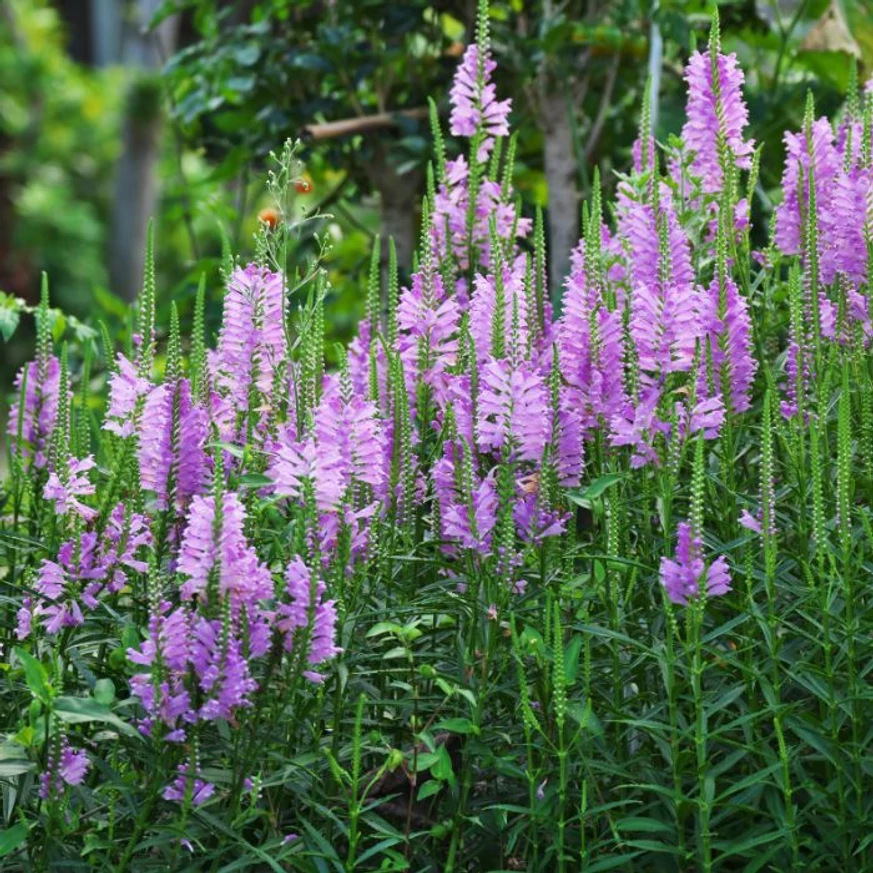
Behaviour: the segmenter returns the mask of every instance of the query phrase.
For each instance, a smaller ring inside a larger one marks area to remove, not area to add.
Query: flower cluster
[[[10,430],[22,468],[38,471],[34,515],[52,516],[51,537],[26,578],[32,582],[17,612],[19,641],[71,632],[128,590],[143,607],[143,641],[127,648],[142,734],[175,745],[165,799],[205,804],[218,790],[200,776],[198,738],[218,722],[238,723],[273,679],[324,682],[348,604],[395,554],[431,549],[461,595],[471,590],[496,618],[527,592],[548,551],[575,538],[565,490],[583,485],[592,456],[605,470],[640,468],[671,487],[682,479],[690,444],[731,437],[752,405],[757,370],[751,331],[751,285],[735,267],[748,213],[738,197],[738,179],[752,162],[741,70],[714,38],[707,53],[694,53],[687,68],[688,104],[683,148],[669,155],[665,174],[650,130],[641,130],[632,173],[620,179],[610,226],[597,187],[567,277],[550,277],[564,288],[560,315],[552,316],[540,225],[524,216],[512,188],[512,148],[503,150],[510,102],[498,100],[486,41],[467,49],[452,90],[451,131],[469,145],[468,154],[439,154],[414,271],[402,288],[395,273],[382,289],[375,260],[368,292],[368,317],[337,371],[325,373],[323,293],[316,293],[295,313],[284,274],[262,262],[229,270],[217,347],[209,352],[201,332],[184,360],[175,312],[161,377],[156,376],[153,288],[140,304],[139,343],[112,363],[102,437],[109,449],[92,453],[85,428],[74,430],[66,355],[57,360],[46,345],[20,375]],[[794,264],[784,410],[789,417],[805,411],[822,343],[870,342],[870,308],[866,294],[873,220],[870,131],[855,117],[836,129],[809,113],[802,133],[788,135],[783,202],[776,213],[775,245]],[[703,510],[678,525],[675,555],[661,559],[660,581],[675,604],[731,591],[726,556],[704,556]],[[45,782],[47,792],[85,777],[86,762],[59,745]],[[761,523],[746,512],[738,523],[759,531]],[[772,493],[761,493],[772,527]]]

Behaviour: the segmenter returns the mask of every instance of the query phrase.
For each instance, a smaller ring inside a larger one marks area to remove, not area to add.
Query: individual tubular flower
[[[14,450],[21,452],[23,458],[30,458],[34,467],[38,469],[45,467],[48,461],[48,444],[57,420],[60,391],[60,360],[50,355],[42,365],[39,361],[30,361],[17,374],[14,385],[17,396],[11,407],[7,431]],[[22,386],[26,378],[26,383],[22,408],[20,403]],[[20,430],[22,445],[17,444]]]
[[[702,542],[699,536],[693,533],[689,522],[681,522],[677,527],[677,535],[678,539],[675,560],[661,557],[660,579],[671,601],[676,604],[686,605],[689,600],[699,596],[702,588],[707,597],[721,596],[731,589],[731,583],[728,566],[724,556],[720,556],[707,567],[702,556]]]
[[[202,493],[206,485],[208,473],[208,458],[204,448],[207,432],[206,412],[192,401],[189,380],[182,378],[175,382],[155,387],[146,400],[142,419],[148,423],[148,435],[139,441],[138,452],[142,488],[157,494],[157,507],[166,510],[171,488],[176,509],[182,510],[194,495]]]
[[[97,515],[97,511],[78,500],[79,497],[93,495],[97,490],[86,474],[96,466],[93,457],[89,455],[84,459],[69,458],[68,467],[62,479],[56,470],[51,472],[43,493],[45,499],[54,501],[57,514],[63,516],[72,512],[87,520],[93,520]]]
[[[713,65],[713,51],[704,53],[694,52],[686,68],[685,79],[688,85],[687,119],[682,131],[682,137],[689,151],[693,152],[691,171],[701,182],[704,193],[718,193],[724,185],[722,161],[719,151],[719,139],[724,142],[727,157],[740,169],[749,169],[755,141],[743,139],[743,132],[748,123],[748,111],[742,92],[744,76],[735,54],[725,55],[717,51]]]
[[[692,408],[687,404],[677,403],[677,417],[680,422],[679,438],[684,438],[690,433],[702,433],[704,439],[714,439],[718,437],[721,427],[724,422],[724,406],[721,396],[699,399]],[[683,413],[687,413],[687,429],[683,418]]]
[[[540,545],[545,538],[564,534],[569,514],[545,506],[538,489],[525,487],[526,482],[521,482],[513,510],[513,517],[520,540],[526,544]]]
[[[497,100],[496,87],[490,80],[497,65],[487,52],[481,58],[479,46],[473,44],[468,47],[456,72],[450,95],[451,106],[450,127],[452,135],[472,138],[479,132],[481,136],[476,158],[480,162],[486,161],[494,145],[495,137],[509,135],[508,117],[511,109],[511,99]]]

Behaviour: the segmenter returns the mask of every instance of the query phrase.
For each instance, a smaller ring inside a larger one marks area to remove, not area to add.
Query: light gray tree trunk
[[[569,271],[571,252],[578,242],[580,233],[579,226],[580,195],[578,188],[578,168],[573,139],[570,112],[575,110],[568,102],[564,89],[542,89],[539,109],[544,137],[544,168],[548,189],[548,267],[549,285],[553,302],[560,298],[562,284]]]
[[[123,50],[124,63],[139,70],[130,85],[126,107],[123,136],[123,149],[117,165],[109,257],[111,290],[124,300],[133,301],[141,289],[147,228],[151,218],[156,214],[159,194],[157,171],[163,128],[160,85],[156,72],[175,47],[179,23],[178,16],[167,18],[152,34],[145,30],[158,5],[160,0],[136,0],[134,7],[135,16],[125,36]]]

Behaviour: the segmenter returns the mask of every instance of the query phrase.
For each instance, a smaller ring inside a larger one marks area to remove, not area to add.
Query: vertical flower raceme
[[[336,625],[337,617],[335,601],[326,599],[326,586],[322,580],[314,578],[313,573],[298,555],[291,560],[285,575],[285,594],[289,600],[281,602],[277,608],[277,628],[283,634],[285,651],[292,652],[305,640],[307,663],[314,668],[342,651],[336,646]],[[319,682],[324,678],[313,670],[308,670],[303,674],[312,681]]]
[[[700,294],[700,330],[704,345],[702,349],[701,377],[698,383],[698,396],[702,398],[708,395],[707,383],[710,375],[726,406],[734,413],[746,411],[750,405],[750,393],[757,364],[752,353],[750,332],[751,326],[747,303],[732,278],[727,277],[722,288],[717,277],[712,282],[709,288]],[[711,364],[712,374],[707,373],[707,360]]]
[[[191,804],[196,807],[200,806],[213,796],[215,789],[215,785],[207,782],[201,778],[199,769],[190,763],[184,763],[178,767],[178,776],[162,791],[162,796],[166,801],[183,802],[189,795]]]
[[[53,796],[61,794],[67,785],[74,786],[82,784],[90,768],[90,762],[84,750],[74,750],[71,746],[67,737],[63,735],[51,743],[46,768],[40,778],[39,796],[44,800],[48,800]]]
[[[87,473],[96,467],[93,457],[89,455],[84,459],[69,458],[65,470],[51,471],[44,490],[45,499],[54,501],[57,514],[61,517],[73,512],[86,520],[93,520],[97,515],[97,511],[81,502],[78,498],[95,494],[97,488],[90,480]]]
[[[697,294],[689,289],[672,283],[667,283],[662,286],[639,285],[635,289],[631,307],[630,332],[635,344],[636,358],[641,374],[642,383],[653,383],[670,373],[688,371],[692,368],[696,350],[698,333]]]
[[[25,610],[18,612],[18,639],[25,639],[32,631],[32,618],[38,618],[47,634],[54,635],[64,628],[82,625],[85,619],[83,610],[92,611],[98,608],[101,596],[117,594],[128,582],[130,573],[144,573],[147,568],[142,551],[151,545],[152,539],[145,516],[128,512],[120,503],[110,514],[101,537],[94,531],[87,531],[61,545],[54,560],[44,559],[37,573],[34,588],[36,596]]]
[[[48,444],[57,420],[60,391],[60,360],[54,356],[49,356],[44,362],[32,361],[26,364],[16,377],[14,385],[17,395],[12,405],[7,429],[13,447],[21,453],[23,458],[30,459],[36,470],[45,467],[48,462]],[[23,399],[21,395],[23,384],[25,389]],[[21,434],[21,445],[17,442]]]
[[[690,523],[683,522],[678,525],[677,532],[678,539],[675,559],[661,558],[660,580],[673,604],[684,605],[701,594],[701,588],[707,597],[721,596],[730,590],[731,583],[728,566],[724,556],[720,556],[707,567],[702,556],[702,542],[699,536],[693,532]]]
[[[499,239],[525,238],[533,228],[531,220],[518,214],[511,187],[486,177],[479,180],[476,189],[472,228],[468,226],[468,213],[470,206],[470,168],[462,155],[455,160],[447,162],[445,178],[436,193],[432,221],[432,238],[435,255],[440,262],[449,257],[453,258],[461,271],[477,266],[469,263],[471,253],[481,268],[488,268],[491,263],[492,229]],[[458,291],[465,291],[465,286],[461,285]]]
[[[804,230],[803,221],[809,205],[809,175],[812,168],[815,182],[816,217],[819,228],[830,224],[826,213],[830,208],[832,187],[841,170],[841,158],[836,147],[833,129],[827,118],[820,118],[811,123],[811,136],[809,141],[806,133],[785,133],[786,156],[785,167],[782,179],[783,201],[775,211],[775,243],[784,254],[793,255],[802,253],[804,241]],[[819,256],[819,264],[827,263],[828,258]],[[828,243],[821,239],[822,244],[827,247]]]
[[[630,183],[626,182],[619,186],[617,207],[618,231],[625,253],[629,283],[632,288],[643,285],[653,288],[668,282],[682,289],[689,289],[695,284],[689,240],[679,221],[670,190],[661,184],[657,205],[646,202],[644,193],[634,189]]]
[[[724,182],[723,160],[730,160],[738,169],[750,169],[754,141],[744,139],[743,133],[748,123],[748,111],[742,92],[744,76],[735,54],[725,55],[718,50],[717,36],[712,36],[716,41],[707,53],[693,52],[685,71],[685,78],[688,85],[687,119],[682,131],[682,138],[689,151],[693,153],[690,170],[700,181],[704,193],[721,192]]]
[[[452,543],[486,556],[491,553],[493,531],[497,522],[498,495],[494,468],[484,477],[477,475],[474,470],[469,446],[460,441],[446,440],[443,447],[443,456],[435,463],[432,475],[434,489],[439,506],[442,538],[451,551]]]
[[[398,333],[397,349],[403,363],[405,375],[412,397],[419,379],[437,390],[444,384],[446,371],[456,363],[458,348],[458,331],[460,320],[460,308],[456,297],[446,295],[441,277],[429,264],[426,269],[417,271],[412,277],[410,286],[402,290],[397,311]]]
[[[251,641],[244,635],[248,628],[240,627],[229,627],[220,619],[209,619],[199,614],[192,622],[191,662],[204,698],[197,714],[203,721],[230,720],[236,709],[249,706],[251,702],[251,694],[259,687],[251,674],[251,665],[245,653],[246,643]]]
[[[614,446],[629,446],[634,448],[630,463],[632,468],[641,467],[648,463],[657,463],[659,459],[654,446],[657,437],[666,433],[670,426],[658,417],[658,406],[660,399],[660,392],[655,385],[643,390],[636,402],[627,401],[623,410],[614,416],[610,422],[610,443]]]
[[[149,618],[149,637],[136,649],[127,649],[130,662],[143,667],[149,667],[150,671],[138,673],[131,678],[131,689],[145,710],[147,716],[139,723],[140,732],[151,737],[159,724],[165,729],[164,740],[181,743],[186,737],[188,726],[197,720],[188,686],[193,644],[191,612],[183,606],[173,609],[170,602],[163,600]]]
[[[514,368],[508,360],[491,359],[482,368],[476,427],[477,444],[482,451],[497,453],[507,447],[518,460],[537,462],[541,460],[549,434],[548,394],[545,382],[541,374],[524,361]]]
[[[127,437],[133,434],[135,427],[135,414],[138,401],[148,392],[151,386],[148,380],[139,375],[136,365],[130,361],[120,353],[116,360],[116,368],[109,380],[109,401],[106,412],[106,419],[102,428],[121,437]]]
[[[202,493],[206,485],[208,476],[208,459],[204,448],[207,430],[207,418],[204,409],[192,402],[190,382],[183,378],[153,388],[146,399],[143,414],[143,421],[147,423],[148,433],[140,440],[138,450],[142,489],[156,493],[158,507],[165,510],[172,495],[176,509],[181,510],[194,495]]]
[[[566,384],[566,401],[562,408],[564,420],[575,412],[581,427],[588,431],[596,428],[601,419],[607,421],[621,410],[624,400],[623,372],[622,313],[620,309],[610,310],[601,290],[588,282],[584,260],[584,244],[580,244],[571,256],[572,271],[565,282],[564,311],[556,327],[556,340],[559,356],[559,367]]]
[[[384,430],[375,404],[353,394],[344,397],[345,392],[339,379],[329,378],[326,382],[322,399],[315,413],[313,433],[319,445],[333,445],[338,455],[342,479],[350,485],[357,484],[369,485],[377,497],[387,497],[388,472],[385,466],[384,449]]]
[[[244,268],[235,269],[229,279],[224,304],[223,319],[217,347],[211,359],[212,383],[220,396],[229,399],[233,417],[249,409],[250,393],[254,388],[264,397],[271,396],[276,369],[286,356],[284,276],[251,264]]]
[[[266,566],[259,561],[254,548],[247,543],[244,532],[246,514],[242,502],[236,492],[223,493],[219,500],[221,512],[216,516],[216,496],[197,496],[192,499],[186,527],[183,534],[177,568],[179,572],[189,578],[182,585],[181,594],[185,601],[196,596],[204,601],[215,595],[230,602],[234,619],[245,608],[252,614],[257,611],[259,601],[270,598],[273,593],[272,578]],[[210,582],[216,583],[214,592],[210,591]]]
[[[525,285],[525,259],[519,256],[512,264],[504,267],[500,276],[476,274],[468,310],[470,334],[473,340],[478,360],[480,364],[493,356],[505,356],[516,361],[522,357],[526,357],[533,331],[531,323],[534,313],[529,312],[529,303]],[[503,348],[495,350],[495,339]]]
[[[462,61],[456,72],[450,95],[451,106],[450,127],[452,135],[473,138],[478,133],[480,137],[476,158],[480,162],[486,161],[494,145],[495,137],[509,135],[508,118],[511,107],[511,100],[497,100],[496,87],[490,79],[497,66],[488,52],[481,53],[479,46],[472,44],[467,48]]]
[[[312,504],[319,517],[318,528],[309,532],[318,539],[319,550],[327,556],[335,549],[341,526],[352,522],[356,556],[366,545],[366,520],[377,505],[384,507],[389,497],[391,456],[387,424],[380,419],[375,404],[356,396],[346,396],[340,381],[328,377],[321,401],[315,411],[313,427],[299,440],[293,429],[288,429],[278,438],[268,470],[276,495],[292,498],[300,507]]]
[[[853,167],[839,172],[831,189],[830,206],[822,215],[823,250],[820,265],[822,281],[829,284],[835,280],[837,272],[843,274],[857,287],[867,283],[868,247],[873,240],[873,168]]]

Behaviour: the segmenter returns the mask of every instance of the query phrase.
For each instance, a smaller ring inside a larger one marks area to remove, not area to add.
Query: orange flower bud
[[[260,222],[267,225],[270,229],[274,229],[279,222],[280,218],[278,211],[274,208],[268,207],[263,209],[259,213],[258,218]]]

